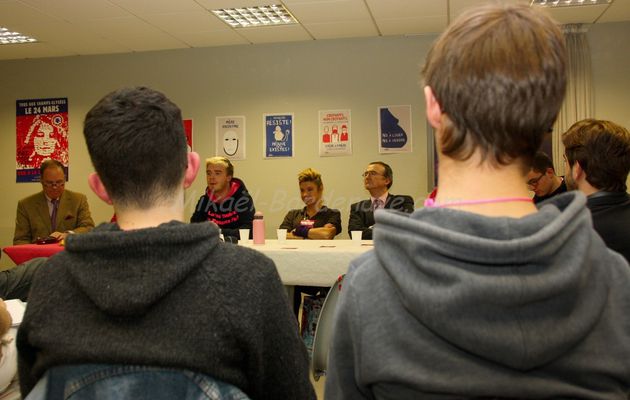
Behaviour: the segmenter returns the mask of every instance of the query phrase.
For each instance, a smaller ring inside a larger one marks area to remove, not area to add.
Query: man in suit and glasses
[[[351,205],[348,229],[349,236],[352,231],[362,231],[362,239],[367,240],[372,240],[372,228],[374,224],[374,211],[378,209],[391,209],[409,213],[413,212],[414,206],[414,202],[412,197],[404,195],[395,195],[388,193],[393,183],[393,171],[389,165],[381,161],[377,161],[369,164],[362,175],[365,189],[370,193],[370,199],[364,200]]]
[[[40,238],[52,237],[57,240],[63,240],[68,234],[89,232],[95,226],[91,216],[86,196],[81,193],[65,190],[66,176],[62,165],[58,160],[49,159],[41,163],[40,171],[42,191],[18,201],[13,245],[33,243]]]

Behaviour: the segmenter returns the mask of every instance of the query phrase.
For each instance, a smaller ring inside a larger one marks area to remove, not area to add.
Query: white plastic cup
[[[244,244],[249,244],[249,234],[250,230],[248,229],[239,229],[239,234],[240,238],[239,243]]]
[[[282,244],[286,242],[287,230],[288,229],[277,229],[277,238],[279,243]]]
[[[361,231],[351,231],[351,235],[353,243],[353,244],[357,245],[361,245],[362,235],[363,232]]]

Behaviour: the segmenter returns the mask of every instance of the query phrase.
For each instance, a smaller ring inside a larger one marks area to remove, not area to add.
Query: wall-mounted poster
[[[188,149],[189,152],[192,151],[193,139],[193,123],[192,119],[187,119],[183,120],[184,131],[186,136]]]
[[[294,130],[293,128],[294,118],[293,113],[284,113],[282,114],[264,114],[263,118],[264,124],[264,158],[293,157]]]
[[[351,135],[351,119],[350,110],[319,110],[319,156],[340,156],[352,154]]]
[[[246,137],[245,123],[246,121],[244,116],[221,116],[216,118],[216,155],[225,157],[231,160],[244,160],[246,157],[245,149]]]
[[[399,153],[412,151],[411,105],[398,105],[396,106],[383,106],[378,108],[378,129],[379,153]]]
[[[41,162],[47,159],[56,159],[64,165],[67,178],[69,174],[67,169],[69,160],[68,153],[68,98],[50,98],[46,99],[16,100],[16,182],[36,182],[40,181],[39,169]]]

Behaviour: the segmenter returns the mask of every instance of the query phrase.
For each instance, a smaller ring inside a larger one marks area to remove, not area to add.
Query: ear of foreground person
[[[256,251],[220,242],[218,226],[209,222],[184,224],[184,190],[193,183],[199,167],[199,154],[188,152],[179,108],[161,93],[146,87],[120,89],[104,97],[87,114],[84,125],[86,144],[96,172],[89,177],[89,185],[97,196],[114,207],[117,222],[100,225],[88,234],[68,236],[65,249],[51,258],[35,275],[29,295],[29,302],[17,337],[19,377],[22,395],[26,397],[48,371],[58,372],[60,367],[69,367],[70,374],[49,373],[47,386],[62,385],[68,389],[83,375],[72,367],[104,366],[107,371],[117,370],[118,365],[181,370],[180,378],[187,371],[237,388],[253,399],[316,399],[308,374],[308,358],[305,346],[299,337],[284,288],[272,261]],[[117,384],[125,386],[138,378],[127,372]]]
[[[424,69],[427,118],[436,131],[440,181],[436,198],[409,216],[392,213],[375,213],[374,249],[352,262],[342,287],[336,313],[325,388],[325,400],[379,399],[534,398],[627,399],[630,387],[630,267],[622,256],[608,249],[594,230],[584,195],[575,191],[558,195],[535,207],[525,185],[533,156],[555,120],[566,90],[566,54],[563,36],[556,24],[540,11],[524,6],[491,5],[464,13],[437,39],[427,56]]]

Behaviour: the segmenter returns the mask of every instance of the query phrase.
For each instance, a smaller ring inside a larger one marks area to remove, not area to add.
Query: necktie
[[[372,207],[373,211],[377,210],[377,209],[381,208],[381,200],[379,199],[375,199],[373,202]]]
[[[56,230],[56,223],[59,200],[60,199],[55,199],[51,201],[53,206],[52,208],[51,219],[51,232],[55,232]]]

